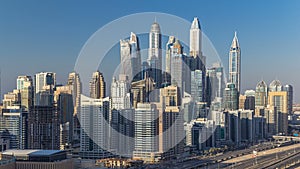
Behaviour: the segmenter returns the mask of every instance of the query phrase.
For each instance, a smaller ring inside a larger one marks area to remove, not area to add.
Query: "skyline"
[[[239,42],[241,46],[242,56],[242,93],[247,89],[255,89],[256,84],[262,79],[269,85],[272,80],[276,79],[280,80],[283,84],[293,84],[295,91],[295,102],[300,103],[300,98],[297,94],[300,87],[300,80],[296,79],[297,75],[297,71],[295,71],[300,60],[297,56],[297,44],[300,40],[300,34],[296,31],[300,26],[298,17],[299,13],[296,9],[298,2],[294,4],[272,2],[271,9],[267,12],[263,9],[272,1],[261,2],[259,7],[254,2],[243,4],[219,2],[217,6],[210,2],[195,2],[204,6],[183,4],[181,9],[193,8],[187,12],[181,11],[179,7],[170,3],[171,1],[162,2],[163,5],[156,6],[148,2],[143,2],[152,5],[144,6],[136,1],[129,5],[125,3],[129,9],[135,9],[126,11],[122,7],[124,2],[119,2],[120,6],[114,4],[115,10],[109,11],[107,8],[115,3],[102,4],[104,10],[97,10],[97,4],[93,6],[85,3],[79,4],[61,4],[56,7],[55,2],[49,2],[45,5],[39,4],[24,3],[14,4],[10,2],[2,2],[0,20],[3,20],[3,29],[0,29],[0,55],[2,59],[1,65],[2,75],[2,94],[12,90],[12,86],[16,86],[16,77],[20,75],[32,75],[38,72],[45,71],[51,71],[57,73],[58,83],[66,83],[68,73],[73,70],[77,56],[84,44],[91,35],[101,27],[107,23],[124,15],[140,12],[155,11],[173,14],[192,22],[193,17],[197,16],[200,20],[202,30],[212,42],[219,54],[225,70],[228,75],[228,55],[234,31],[238,31]],[[229,10],[225,9],[230,5],[240,13],[235,20],[228,19],[231,15],[225,13]],[[79,8],[86,8],[90,8],[84,12],[77,12]],[[174,7],[174,9],[163,9],[166,4]],[[220,13],[209,11],[216,8]],[[256,13],[253,17],[251,11],[255,9]],[[191,10],[197,8],[198,6],[201,10]],[[272,69],[266,64],[272,64]],[[60,66],[56,65],[58,59]],[[11,64],[16,64],[12,68]]]

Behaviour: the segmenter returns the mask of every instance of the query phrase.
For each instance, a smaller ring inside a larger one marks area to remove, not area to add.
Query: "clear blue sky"
[[[56,72],[60,83],[65,83],[68,73],[72,71],[79,52],[86,41],[94,32],[107,23],[122,16],[139,12],[160,12],[172,14],[191,21],[195,16],[199,17],[203,32],[210,38],[226,66],[228,59],[228,50],[235,30],[237,30],[240,44],[242,49],[242,89],[254,89],[259,80],[264,79],[268,84],[277,77],[284,84],[290,83],[294,86],[296,102],[300,102],[300,59],[299,55],[300,47],[300,1],[251,0],[247,1],[232,0],[222,1],[209,0],[205,1],[196,0],[192,1],[164,0],[147,0],[93,1],[24,1],[2,0],[0,4],[0,50],[2,77],[2,94],[12,90],[15,86],[15,80],[18,75],[28,74],[32,75],[37,72],[44,71],[51,71]]]

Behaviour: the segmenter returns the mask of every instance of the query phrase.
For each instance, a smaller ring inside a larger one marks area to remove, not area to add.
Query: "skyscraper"
[[[53,90],[54,86],[55,88],[56,82],[56,73],[50,72],[40,72],[35,75],[35,93],[37,93],[47,90],[49,87],[46,86],[50,86],[50,90]]]
[[[17,89],[20,90],[21,100],[21,105],[24,109],[26,112],[33,104],[34,100],[34,91],[33,82],[31,76],[18,76],[17,81]]]
[[[51,106],[53,103],[53,96],[54,88],[56,84],[56,74],[52,72],[40,72],[35,75],[35,88],[34,105],[38,105]]]
[[[284,91],[286,91],[288,96],[287,96],[288,98],[288,102],[287,100],[288,104],[288,114],[291,115],[293,111],[293,86],[291,85],[285,85],[284,87]]]
[[[268,88],[266,83],[263,80],[259,82],[256,87],[255,94],[255,105],[256,107],[259,106],[267,107],[268,97]]]
[[[90,81],[90,97],[96,99],[105,98],[106,94],[106,84],[104,80],[104,77],[102,73],[98,71],[97,71],[93,73],[92,78]]]
[[[225,89],[224,96],[224,108],[228,110],[238,110],[239,104],[239,97],[237,89],[235,86],[235,84],[231,83],[227,83],[227,85]]]
[[[82,87],[80,79],[79,74],[75,72],[71,72],[73,73],[70,73],[68,78],[67,85],[71,86],[72,93],[73,99],[74,111],[74,115],[78,115],[76,114],[78,113],[80,108],[79,109],[80,103],[80,96],[82,91]]]
[[[121,109],[127,109],[131,108],[129,88],[130,86],[126,75],[125,77],[120,76],[119,80],[115,80],[117,79],[114,77],[111,84],[111,95],[112,109],[120,110]]]
[[[148,62],[150,69],[149,75],[153,78],[156,86],[156,88],[160,88],[162,81],[162,53],[161,42],[162,44],[161,36],[161,32],[159,24],[156,22],[155,22],[151,25],[151,29],[149,35],[149,41],[148,58]]]
[[[80,148],[80,152],[79,154],[81,158],[98,159],[104,158],[111,157],[111,153],[109,151],[109,123],[108,118],[109,120],[110,105],[109,98],[94,99],[83,96],[82,95],[81,100],[80,121],[81,127]]]
[[[166,45],[166,56],[165,71],[170,74],[171,72],[171,56],[173,51],[172,48],[173,50],[173,45],[175,42],[175,38],[174,36],[170,36],[167,44]]]
[[[58,113],[59,113],[60,137],[60,149],[64,150],[65,149],[71,147],[71,145],[73,141],[73,134],[74,124],[73,117],[74,109],[72,91],[72,87],[71,85],[67,85],[65,86],[60,86],[56,87],[56,91],[54,93],[54,100],[56,104]]]
[[[194,58],[203,56],[202,55],[202,36],[201,29],[199,21],[197,17],[195,17],[192,23],[190,30],[190,55],[194,57]]]
[[[277,125],[275,125],[279,128],[276,130],[280,133],[282,133],[287,134],[288,130],[288,92],[283,90],[281,83],[279,80],[275,80],[270,83],[269,88],[270,89],[268,93],[268,104],[272,107],[276,107],[277,113]]]
[[[139,44],[139,40],[137,36],[137,35],[132,32],[131,31],[130,39],[128,40],[120,40],[120,45],[121,63],[121,67],[120,74],[127,75],[129,81],[135,81],[140,80],[141,76],[141,58]]]
[[[158,143],[159,139],[159,135],[158,122],[157,117],[158,119],[158,111],[156,105],[151,103],[137,103],[137,108],[135,112],[135,146],[133,154],[133,158],[136,159],[140,159],[145,161],[146,162],[154,162],[160,158],[159,147]]]
[[[55,107],[53,106],[32,106],[30,109],[28,116],[28,148],[31,149],[41,149],[50,150],[59,149],[59,115]]]
[[[229,82],[235,84],[236,87],[238,92],[240,92],[241,86],[241,51],[237,36],[237,35],[236,31],[230,48],[229,57]]]
[[[9,147],[11,149],[26,149],[28,144],[27,143],[27,136],[28,128],[27,122],[28,112],[23,112],[22,108],[19,106],[8,106],[6,109],[2,109],[1,115],[0,118],[0,132],[2,133],[6,133],[5,137],[8,137],[10,142]]]

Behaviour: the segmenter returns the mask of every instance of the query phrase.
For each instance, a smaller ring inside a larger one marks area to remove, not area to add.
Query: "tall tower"
[[[194,58],[199,57],[202,55],[201,47],[202,43],[201,41],[202,35],[200,28],[201,29],[199,21],[197,17],[195,17],[192,23],[190,30],[190,55],[194,57]]]
[[[263,80],[259,82],[256,87],[255,96],[255,106],[260,106],[267,107],[268,97],[268,88],[266,83]]]
[[[161,33],[159,24],[156,22],[154,22],[151,27],[151,29],[149,35],[149,42],[148,57],[148,61],[150,68],[150,75],[154,80],[156,84],[156,87],[159,88],[162,82],[162,59],[161,40]]]
[[[121,67],[120,74],[126,75],[130,81],[135,81],[140,80],[141,76],[141,58],[140,54],[139,41],[137,36],[132,31],[129,40],[120,40],[120,45],[121,63]]]
[[[237,34],[236,31],[230,48],[229,57],[229,82],[235,84],[236,87],[238,92],[240,92],[241,86],[241,51],[240,46],[238,42]]]
[[[80,101],[80,97],[82,90],[82,88],[80,78],[78,73],[74,72],[73,72],[69,74],[67,85],[71,86],[73,99],[74,111],[74,115],[77,115],[78,111],[79,113]]]
[[[106,92],[106,84],[104,80],[104,77],[102,73],[98,71],[97,71],[93,73],[92,78],[90,82],[90,97],[96,99],[105,98]]]

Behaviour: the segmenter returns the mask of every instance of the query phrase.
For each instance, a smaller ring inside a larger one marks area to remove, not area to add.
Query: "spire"
[[[234,49],[240,48],[237,36],[237,32],[235,30],[234,37],[232,43],[231,48]]]
[[[199,21],[197,17],[194,17],[194,19],[191,26],[191,29],[201,29]]]

